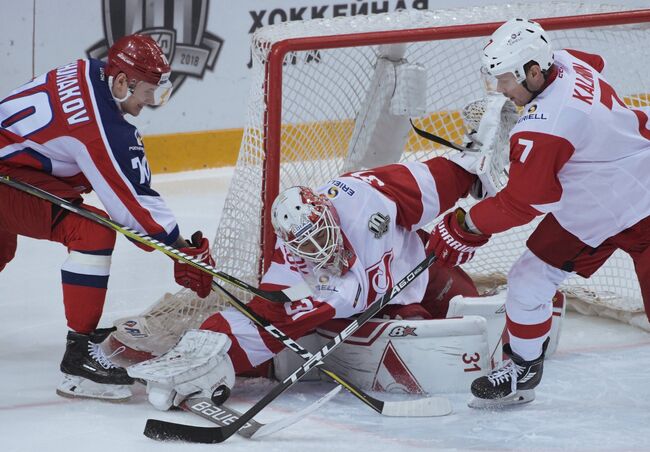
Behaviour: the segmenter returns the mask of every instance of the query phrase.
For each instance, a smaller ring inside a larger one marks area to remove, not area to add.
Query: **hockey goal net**
[[[398,130],[382,135],[387,127],[386,119],[399,99],[391,99],[400,82],[400,62],[425,72],[425,84],[420,88],[425,110],[412,119],[417,126],[459,144],[463,133],[460,111],[466,103],[485,96],[478,74],[480,49],[499,24],[512,17],[533,18],[545,26],[556,48],[573,48],[600,54],[607,60],[606,76],[630,107],[647,107],[650,91],[646,51],[650,46],[650,10],[621,12],[621,7],[582,3],[537,3],[529,5],[504,5],[430,11],[410,10],[376,15],[289,22],[259,29],[252,41],[253,72],[246,124],[238,161],[214,242],[214,253],[218,268],[256,286],[275,245],[268,209],[279,190],[294,185],[316,186],[347,170],[399,161],[409,161],[443,155],[450,150],[422,139],[403,127],[404,118],[394,121]],[[572,276],[562,288],[581,302],[584,309],[601,305],[632,315],[642,311],[640,291],[630,258],[619,252],[590,280]],[[187,328],[197,327],[206,316],[227,304],[215,295],[201,301],[186,290],[163,298],[144,316],[150,334],[162,345],[164,336],[172,340]],[[465,269],[475,278],[490,285],[502,284],[511,265],[524,250],[526,238],[538,222],[493,237]],[[377,152],[377,141],[389,141],[393,149]],[[239,292],[243,300],[249,295]]]

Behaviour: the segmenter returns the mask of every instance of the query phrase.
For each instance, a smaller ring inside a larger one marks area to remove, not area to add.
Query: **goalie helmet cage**
[[[504,21],[515,16],[536,19],[548,31],[555,48],[574,48],[602,55],[607,62],[605,74],[628,105],[635,108],[648,106],[647,58],[643,50],[650,47],[650,10],[622,11],[620,6],[579,3],[538,3],[534,4],[484,6],[432,11],[406,10],[374,15],[287,22],[259,29],[252,38],[253,73],[245,130],[235,171],[212,249],[219,268],[255,285],[269,261],[276,243],[268,211],[278,191],[293,185],[318,186],[362,160],[366,168],[386,163],[386,156],[374,151],[378,142],[390,141],[393,135],[405,137],[397,153],[384,150],[392,161],[411,161],[445,154],[450,150],[420,138],[402,127],[404,118],[388,106],[400,83],[398,65],[404,62],[425,69],[426,85],[420,94],[425,100],[425,112],[413,118],[417,126],[458,144],[464,134],[460,112],[466,103],[484,96],[479,74],[480,51],[488,36]],[[592,279],[569,278],[562,289],[591,303],[602,304],[633,313],[642,310],[640,291],[630,258],[618,251]],[[202,301],[185,290],[161,299],[146,315],[150,328],[176,335],[186,328],[197,327],[208,314],[227,305],[214,294]],[[495,236],[464,269],[476,279],[502,284],[510,267],[526,247],[524,242],[538,221]],[[381,135],[392,124],[400,130]],[[463,201],[465,209],[472,203]]]

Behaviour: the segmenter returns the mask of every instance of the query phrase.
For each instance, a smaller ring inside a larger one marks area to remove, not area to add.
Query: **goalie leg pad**
[[[150,403],[158,409],[163,410],[169,409],[172,405],[177,406],[189,396],[198,394],[209,398],[216,387],[223,385],[232,388],[235,382],[235,375],[233,365],[227,353],[232,341],[226,335],[206,330],[188,330],[174,347],[159,357],[128,367],[127,371],[131,377],[146,380]]]
[[[464,318],[429,320],[371,320],[330,354],[325,362],[325,367],[350,381],[362,389],[397,393],[428,394],[466,391],[472,380],[488,372],[486,323],[484,319],[474,316],[468,316]],[[317,329],[323,345],[349,324],[349,320],[339,319],[327,323]]]

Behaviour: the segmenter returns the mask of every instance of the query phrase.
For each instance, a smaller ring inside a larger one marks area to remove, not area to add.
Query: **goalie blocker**
[[[505,290],[495,295],[475,298],[459,296],[452,298],[446,319],[424,320],[371,320],[332,353],[325,363],[326,368],[338,374],[365,390],[370,390],[412,394],[466,392],[473,380],[489,372],[503,361],[502,344],[508,340],[505,328]],[[349,324],[348,320],[337,319],[329,322],[311,335],[303,337],[298,342],[310,351],[317,350]],[[565,311],[565,299],[563,293],[557,292],[554,298],[553,318],[549,344],[546,354],[547,358],[556,350]],[[284,350],[274,358],[275,375],[281,381],[300,365],[299,358]],[[314,380],[320,378],[314,369],[306,378]]]

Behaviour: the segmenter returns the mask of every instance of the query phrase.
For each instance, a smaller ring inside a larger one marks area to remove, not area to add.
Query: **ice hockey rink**
[[[562,331],[558,352],[546,362],[542,384],[537,388],[537,401],[503,411],[472,410],[466,406],[470,393],[448,394],[454,408],[452,415],[436,418],[387,418],[375,413],[345,391],[303,421],[266,438],[252,441],[235,435],[221,445],[192,445],[184,443],[159,443],[142,435],[147,417],[200,425],[210,424],[184,411],[160,413],[147,403],[143,386],[136,386],[134,399],[124,404],[59,398],[54,392],[60,378],[58,367],[65,347],[66,328],[61,297],[59,268],[67,253],[60,245],[21,238],[16,259],[0,274],[0,369],[0,452],[45,452],[186,451],[215,450],[272,452],[450,450],[650,450],[650,334],[626,324],[569,312]],[[107,301],[101,326],[110,326],[114,319],[142,311],[166,292],[175,292],[179,288],[173,281],[171,259],[157,252],[145,253],[120,236],[114,254]],[[153,176],[153,184],[175,212],[185,236],[198,229],[213,238],[232,172],[231,168]],[[299,382],[256,417],[261,423],[276,420],[310,404],[334,386],[328,382]],[[263,379],[239,380],[228,405],[245,411],[274,386],[274,382]],[[396,400],[407,395],[376,394],[380,398]]]

